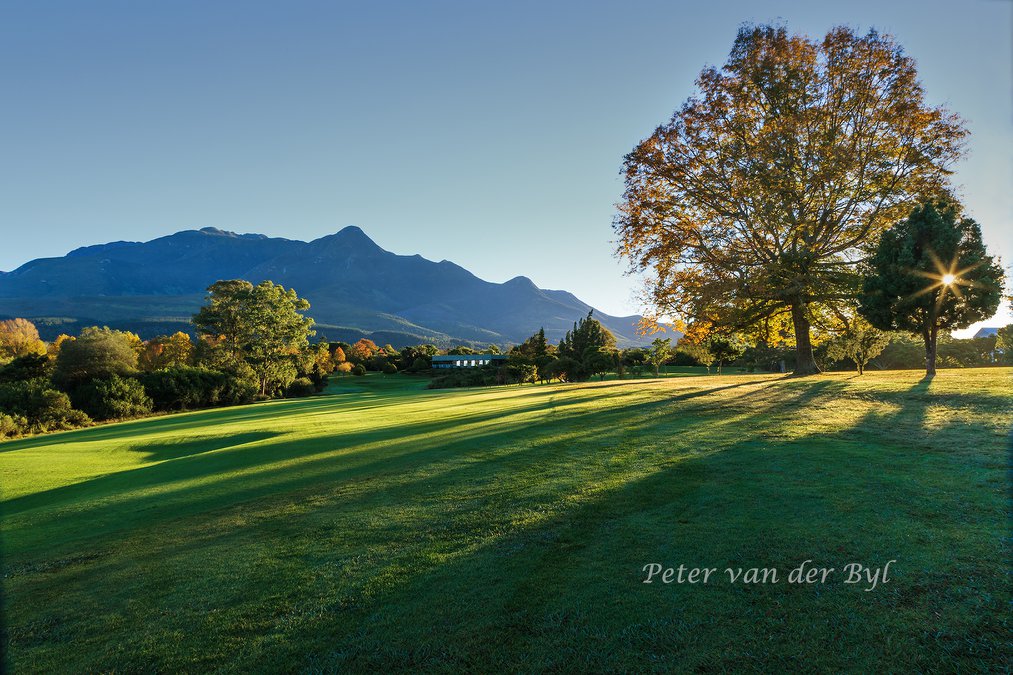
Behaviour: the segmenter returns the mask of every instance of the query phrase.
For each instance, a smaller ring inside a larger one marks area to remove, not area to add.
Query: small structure
[[[466,355],[458,355],[432,356],[432,366],[435,369],[452,368],[465,368],[496,364],[504,364],[507,360],[507,356],[499,354],[470,354]]]
[[[973,338],[983,338],[995,336],[997,335],[998,329],[997,327],[982,327],[974,334]]]

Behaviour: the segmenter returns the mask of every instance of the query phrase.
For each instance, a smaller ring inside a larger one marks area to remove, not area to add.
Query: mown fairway
[[[322,396],[152,419],[0,444],[4,518],[4,581],[9,662],[17,671],[365,670],[369,669],[592,670],[1000,670],[1009,666],[1007,446],[1013,411],[1010,368],[943,372],[930,382],[916,372],[834,374],[797,381],[767,374],[426,392],[423,381],[400,376],[341,380]],[[889,582],[869,592],[836,578],[823,585],[731,585],[722,571],[705,586],[643,584],[643,565],[790,568],[807,559],[839,569],[851,561],[878,567],[893,559]]]

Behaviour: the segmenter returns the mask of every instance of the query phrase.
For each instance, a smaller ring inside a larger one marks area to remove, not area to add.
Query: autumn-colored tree
[[[370,339],[362,338],[354,344],[346,355],[347,359],[354,364],[364,363],[382,350]]]
[[[1004,276],[1001,266],[987,253],[978,224],[972,219],[960,216],[958,204],[926,202],[913,210],[907,218],[885,233],[869,263],[858,310],[874,326],[883,330],[900,330],[919,335],[924,342],[926,374],[935,375],[938,332],[964,328],[992,316],[1001,304]]]
[[[61,334],[47,345],[47,353],[52,360],[57,358],[64,343],[75,340],[75,337],[65,334]]]
[[[0,321],[0,363],[9,361],[17,357],[35,354],[46,354],[47,350],[44,342],[40,339],[38,331],[33,323],[23,318],[15,318],[8,320]]]
[[[343,349],[339,345],[333,349],[331,358],[333,363],[337,366],[347,361],[346,355]]]
[[[625,192],[614,226],[620,238],[619,254],[629,259],[633,270],[651,270],[646,299],[658,314],[728,330],[743,330],[772,315],[791,315],[797,359],[796,374],[818,373],[809,336],[815,306],[844,303],[856,296],[860,281],[855,269],[864,252],[917,196],[945,193],[950,165],[960,156],[966,131],[961,121],[941,107],[926,106],[914,63],[891,37],[872,31],[862,36],[845,27],[833,28],[821,42],[787,32],[783,27],[753,26],[741,28],[725,67],[705,69],[697,80],[698,90],[672,117],[624,158]]]
[[[194,355],[194,346],[189,335],[180,331],[171,336],[155,338],[144,343],[141,348],[138,359],[138,365],[142,371],[151,371],[180,366],[189,365]]]

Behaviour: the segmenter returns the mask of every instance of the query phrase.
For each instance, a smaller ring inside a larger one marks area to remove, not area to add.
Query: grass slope
[[[495,670],[1000,670],[1009,664],[1006,444],[1013,413],[1009,369],[945,371],[930,381],[913,372],[826,375],[801,381],[760,374],[426,392],[423,382],[404,377],[342,380],[318,397],[157,418],[0,444],[3,492],[7,655],[17,671]],[[865,593],[865,585],[730,584],[720,570],[709,585],[643,584],[643,565],[790,568],[807,559],[839,569],[851,561],[879,567],[894,558],[889,583]]]

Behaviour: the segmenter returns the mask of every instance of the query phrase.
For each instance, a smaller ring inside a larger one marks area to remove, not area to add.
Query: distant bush
[[[366,368],[361,364],[355,364],[351,369],[351,374],[355,376],[364,376],[366,373]]]
[[[77,407],[89,414],[92,418],[100,420],[119,419],[142,416],[150,413],[153,408],[153,400],[146,394],[144,386],[136,379],[114,375],[106,379],[93,380],[76,388],[73,393],[73,399]]]
[[[418,373],[430,370],[431,368],[431,357],[427,358],[421,356],[414,359],[409,368],[408,371],[414,373]]]
[[[388,362],[383,366],[382,371],[383,373],[388,375],[395,374],[399,371],[393,363]]]
[[[41,378],[49,380],[53,371],[53,361],[46,355],[30,354],[15,358],[9,363],[0,369],[0,383],[29,380]]]
[[[70,399],[65,393],[53,389],[47,380],[39,379],[0,384],[0,409],[5,417],[3,424],[5,436],[71,429],[90,424],[91,420],[83,411],[73,409]]]
[[[352,370],[353,366],[351,363],[346,361],[338,364],[335,371],[341,374],[348,374]]]
[[[65,391],[70,391],[79,385],[94,379],[106,379],[114,376],[123,377],[135,373],[137,366],[137,353],[135,347],[140,345],[140,339],[130,333],[103,328],[85,328],[77,339],[63,343],[58,354],[52,381]]]
[[[498,368],[494,366],[482,366],[478,367],[453,369],[446,373],[433,378],[427,388],[433,389],[498,385]]]
[[[538,369],[534,364],[511,364],[499,367],[496,373],[496,384],[516,384],[528,382],[535,382],[538,375]]]
[[[674,354],[667,364],[669,365],[687,367],[699,366],[703,365],[695,355],[687,351],[681,350],[677,348]]]
[[[251,377],[243,378],[234,374],[201,367],[179,366],[148,373],[142,377],[142,382],[147,393],[153,400],[155,408],[162,411],[193,409],[247,403],[253,400],[257,392],[257,384]]]
[[[293,381],[286,389],[285,393],[286,397],[293,398],[309,396],[313,394],[317,391],[316,387],[313,381],[307,377],[300,377]]]

